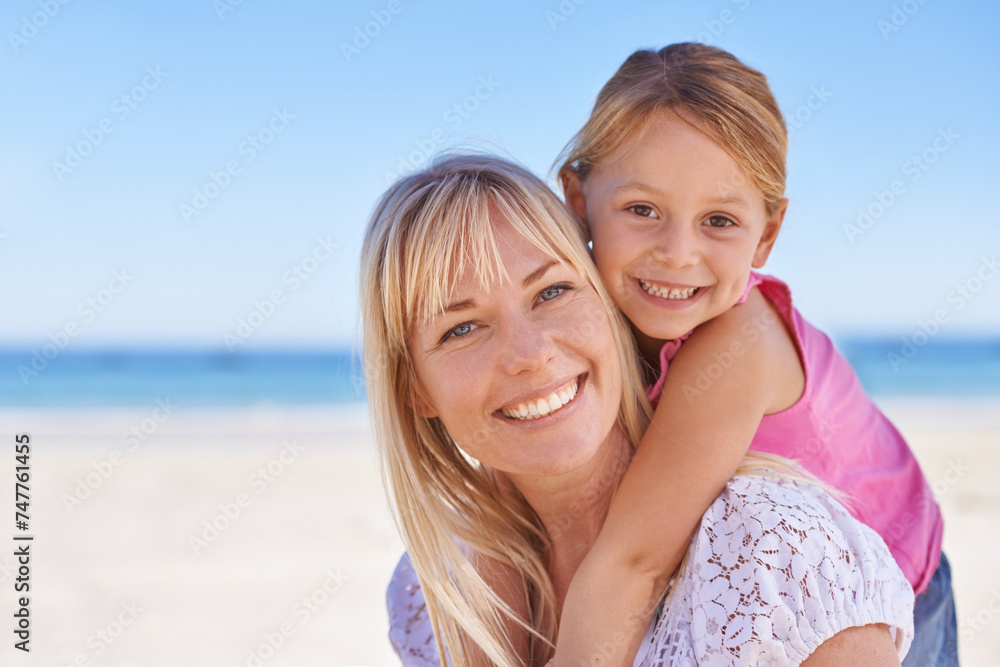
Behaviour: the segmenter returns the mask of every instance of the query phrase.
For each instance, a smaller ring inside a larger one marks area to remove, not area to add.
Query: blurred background
[[[0,6],[3,143],[0,158],[0,439],[0,497],[13,497],[13,434],[32,435],[37,575],[33,655],[0,646],[3,664],[392,664],[381,595],[401,548],[385,508],[367,424],[359,347],[357,276],[362,232],[376,199],[392,181],[447,149],[484,149],[515,159],[554,184],[552,163],[587,116],[598,90],[632,50],[691,40],[722,46],[767,75],[790,126],[788,217],[766,271],[788,282],[805,317],[831,334],[875,398],[909,438],[946,513],[946,544],[955,572],[963,657],[968,665],[1000,662],[1000,577],[986,557],[995,551],[1000,396],[1000,232],[995,193],[1000,95],[1000,6],[989,2],[851,1],[832,3],[558,1],[481,3],[368,0],[350,3],[184,0],[168,3],[12,1]],[[0,560],[0,613],[14,609],[10,557]]]

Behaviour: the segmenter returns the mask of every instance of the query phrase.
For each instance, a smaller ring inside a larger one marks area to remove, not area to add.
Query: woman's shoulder
[[[649,656],[662,655],[668,645],[673,656],[686,651],[698,664],[799,664],[820,645],[844,629],[877,623],[888,624],[902,656],[912,640],[913,592],[879,535],[856,520],[821,487],[794,480],[752,475],[734,476],[704,516],[688,553],[687,565],[657,626]],[[684,660],[663,663],[653,659],[644,664],[684,664]]]
[[[407,667],[428,667],[440,665],[431,623],[420,584],[408,555],[404,553],[397,565],[387,589],[386,599],[389,618],[389,639],[402,664]]]

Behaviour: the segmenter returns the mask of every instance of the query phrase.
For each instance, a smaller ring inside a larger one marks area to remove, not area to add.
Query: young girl
[[[784,282],[751,271],[763,266],[777,237],[786,209],[785,188],[786,126],[764,76],[722,50],[699,44],[674,44],[658,52],[637,51],[601,90],[591,117],[566,150],[560,175],[567,201],[589,233],[598,270],[616,302],[631,323],[643,357],[659,372],[648,394],[659,405],[611,506],[599,538],[573,579],[562,612],[555,665],[630,665],[653,615],[705,512],[749,449],[797,459],[822,481],[843,494],[854,516],[880,533],[916,593],[915,637],[910,656],[921,664],[957,665],[956,628],[948,565],[941,552],[942,516],[917,462],[902,436],[867,397],[852,370],[827,337],[802,319]],[[736,614],[727,632],[754,634]],[[846,618],[844,627],[863,626],[872,621]]]

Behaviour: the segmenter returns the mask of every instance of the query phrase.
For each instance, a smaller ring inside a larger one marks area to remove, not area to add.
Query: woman
[[[579,230],[558,198],[525,170],[489,157],[455,157],[398,181],[378,204],[364,243],[361,280],[369,402],[391,504],[408,551],[390,586],[391,637],[406,665],[438,665],[445,650],[454,664],[543,664],[550,656],[562,602],[574,572],[595,539],[648,415],[631,339],[595,273]],[[801,480],[790,463],[759,456],[751,458],[707,512],[663,605],[640,610],[624,621],[649,627],[637,664],[898,664],[912,637],[912,591],[879,537],[852,519],[824,490]],[[519,641],[518,627],[531,630],[530,642]]]

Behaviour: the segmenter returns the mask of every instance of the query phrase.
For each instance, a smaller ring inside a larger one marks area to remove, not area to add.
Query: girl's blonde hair
[[[781,112],[764,75],[721,49],[697,43],[677,43],[657,51],[639,50],[631,55],[600,91],[590,117],[557,159],[560,174],[573,169],[583,182],[592,168],[630,139],[643,133],[661,110],[672,111],[707,134],[739,164],[753,185],[762,195],[770,213],[774,212],[785,192],[787,143],[787,131]]]
[[[494,664],[512,667],[520,663],[503,628],[512,621],[532,632],[533,661],[547,661],[557,632],[557,606],[547,570],[550,538],[536,514],[521,496],[502,492],[491,470],[464,455],[437,418],[423,418],[415,409],[420,391],[406,340],[420,320],[442,309],[457,278],[470,269],[487,288],[507,279],[494,236],[494,225],[503,219],[540,250],[577,270],[598,292],[606,308],[593,325],[602,328],[609,319],[618,350],[624,383],[617,422],[630,443],[637,443],[648,421],[649,410],[630,333],[605,289],[589,257],[582,232],[562,202],[544,183],[521,167],[490,156],[452,156],[399,180],[385,193],[375,209],[363,245],[360,280],[368,402],[384,480],[395,520],[421,583],[441,656],[449,654],[454,665],[468,664],[472,641]],[[519,574],[532,617],[520,618],[487,586],[474,565],[478,555],[491,558]]]

